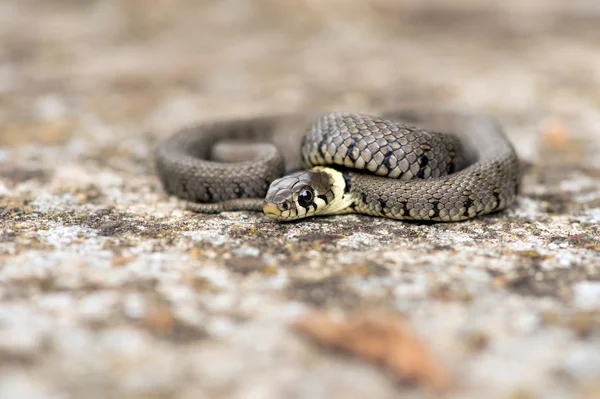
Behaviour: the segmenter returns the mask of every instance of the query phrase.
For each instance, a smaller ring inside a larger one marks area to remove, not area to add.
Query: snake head
[[[269,218],[280,221],[290,221],[317,215],[339,213],[343,202],[345,182],[341,173],[331,168],[316,167],[310,170],[294,173],[273,181],[269,188],[264,201],[264,212]]]

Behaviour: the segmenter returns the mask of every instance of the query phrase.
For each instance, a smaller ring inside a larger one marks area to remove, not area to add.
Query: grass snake
[[[323,115],[294,114],[212,122],[179,131],[161,142],[156,151],[157,171],[166,191],[186,200],[191,210],[210,213],[234,210],[264,211],[267,216],[278,221],[288,221],[316,215],[359,213],[396,219],[446,222],[464,220],[504,209],[515,200],[521,179],[518,157],[497,123],[486,116],[442,111],[409,110],[383,113],[379,117],[350,113],[331,113]],[[230,140],[230,145],[215,145]]]

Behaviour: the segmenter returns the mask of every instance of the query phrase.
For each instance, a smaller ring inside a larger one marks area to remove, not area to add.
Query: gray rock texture
[[[427,386],[403,384],[371,362],[318,346],[289,327],[292,322],[313,309],[335,317],[372,309],[403,315],[435,358],[452,374],[456,386],[446,398],[600,398],[600,8],[596,1],[528,1],[256,0],[193,1],[189,0],[24,0],[0,2],[0,398],[427,398],[435,395]],[[524,163],[525,173],[519,202],[508,211],[464,223],[416,224],[350,215],[279,225],[256,213],[193,214],[163,192],[154,171],[152,155],[156,142],[180,127],[204,120],[306,110],[369,111],[409,103],[475,109],[500,119]]]

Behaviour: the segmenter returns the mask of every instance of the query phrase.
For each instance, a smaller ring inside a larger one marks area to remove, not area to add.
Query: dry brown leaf
[[[447,391],[450,387],[450,377],[447,371],[437,362],[432,357],[405,320],[395,315],[379,313],[353,315],[341,321],[334,320],[324,313],[314,312],[294,322],[293,328],[319,344],[349,352],[369,361],[384,365],[394,373],[401,381],[418,383],[430,387],[439,392]]]

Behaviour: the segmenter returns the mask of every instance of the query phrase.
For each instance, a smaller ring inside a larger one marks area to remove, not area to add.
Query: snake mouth
[[[265,203],[263,207],[263,211],[266,216],[272,219],[277,219],[280,217],[281,213],[278,207],[274,205],[266,203]]]

